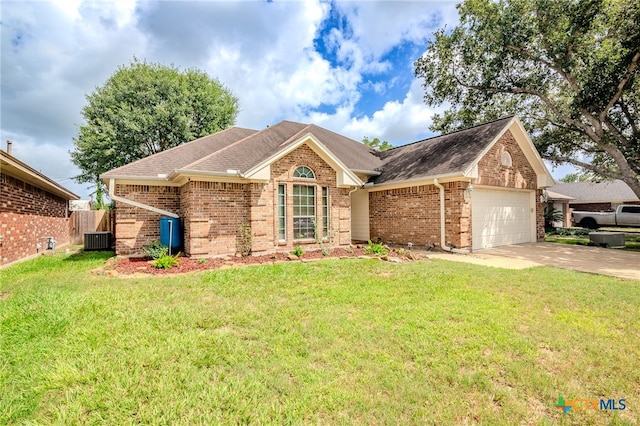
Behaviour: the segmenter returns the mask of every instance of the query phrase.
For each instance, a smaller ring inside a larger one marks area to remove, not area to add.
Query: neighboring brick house
[[[69,213],[69,201],[79,199],[79,197],[52,180],[17,159],[4,151],[0,151],[0,266],[37,254],[39,244],[45,249],[46,241],[41,237],[53,236],[59,245],[68,244],[70,240],[68,219]]]
[[[258,254],[291,249],[298,245],[317,249],[319,241],[326,246],[347,246],[354,240],[378,239],[394,243],[477,249],[505,244],[535,241],[543,236],[542,206],[540,199],[542,189],[553,184],[553,180],[518,119],[510,117],[469,129],[403,146],[381,153],[373,151],[363,144],[317,126],[284,121],[260,131],[235,127],[182,145],[110,171],[102,175],[116,206],[116,253],[126,255],[139,255],[141,246],[159,238],[159,220],[161,216],[180,217],[184,227],[184,251],[191,256],[229,255],[238,252],[243,229],[250,231],[252,254]]]
[[[570,182],[572,183],[559,182],[554,186],[547,189],[550,193],[564,195],[570,199],[569,206],[572,210],[587,211],[614,211],[619,204],[640,204],[640,200],[627,184],[620,180],[612,180],[614,181],[594,182]]]

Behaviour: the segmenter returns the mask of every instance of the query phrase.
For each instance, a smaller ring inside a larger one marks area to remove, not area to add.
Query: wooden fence
[[[113,237],[115,237],[114,231],[115,225],[114,215],[115,211],[92,210],[90,211],[73,211],[70,216],[69,225],[70,243],[76,245],[80,245],[84,244],[84,233],[93,232],[111,232]]]

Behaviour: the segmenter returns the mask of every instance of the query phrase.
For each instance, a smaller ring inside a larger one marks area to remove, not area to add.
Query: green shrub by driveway
[[[247,267],[163,278],[116,279],[89,273],[109,256],[103,252],[41,258],[0,271],[0,424],[355,424],[637,424],[640,400],[640,282],[549,268],[507,270],[443,261],[431,261],[397,265],[375,260],[335,260]],[[629,409],[615,412],[577,411],[564,414],[553,406],[559,398],[625,398]]]

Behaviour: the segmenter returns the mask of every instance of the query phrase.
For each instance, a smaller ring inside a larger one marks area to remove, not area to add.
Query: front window
[[[297,185],[293,185],[293,223],[294,239],[315,239],[314,223],[316,220],[316,209],[315,186]]]
[[[300,178],[315,179],[315,175],[313,171],[309,168],[305,166],[299,166],[294,172],[293,177]]]
[[[323,227],[322,234],[323,238],[327,238],[329,235],[329,187],[322,187],[322,207]]]
[[[278,184],[278,223],[279,241],[286,241],[286,185],[282,184]]]

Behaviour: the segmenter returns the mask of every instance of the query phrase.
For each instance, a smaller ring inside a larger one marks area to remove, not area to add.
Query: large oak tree
[[[640,198],[640,83],[637,78],[640,55],[640,2],[625,0],[467,0],[458,6],[460,22],[455,28],[438,30],[426,53],[414,63],[416,75],[425,79],[425,101],[431,105],[449,104],[449,110],[434,117],[432,131],[449,131],[512,114],[520,116],[543,157],[556,164],[569,163],[606,178],[623,179]]]
[[[192,140],[224,129],[234,124],[238,111],[238,99],[217,80],[210,77],[203,71],[196,69],[180,70],[174,67],[134,60],[130,65],[120,67],[106,82],[87,97],[88,104],[81,110],[86,123],[80,126],[78,134],[74,141],[75,149],[71,153],[72,161],[81,169],[81,174],[75,178],[80,183],[90,182],[99,184],[99,175],[103,172]]]

